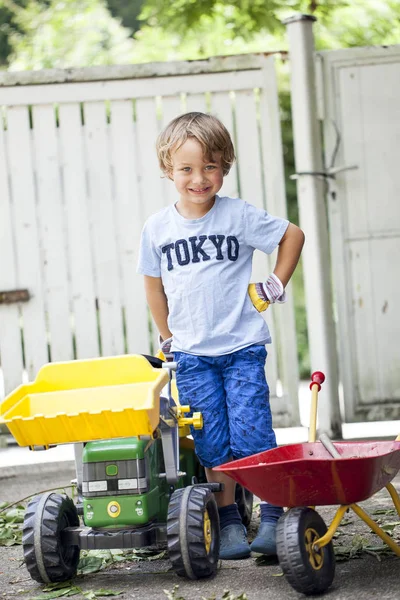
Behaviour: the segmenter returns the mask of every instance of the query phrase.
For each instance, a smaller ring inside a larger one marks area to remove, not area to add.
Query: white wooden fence
[[[6,73],[0,75],[2,118],[0,129],[0,292],[26,288],[31,298],[26,302],[0,305],[0,351],[6,393],[20,384],[25,369],[30,380],[45,362],[128,353],[148,353],[154,348],[155,332],[147,311],[142,280],[135,272],[141,226],[148,216],[174,200],[174,185],[160,176],[154,144],[161,127],[178,114],[190,110],[209,111],[222,119],[234,138],[239,160],[225,181],[222,193],[243,198],[280,216],[286,215],[280,124],[274,56],[246,55],[191,62],[152,64],[77,70]],[[267,371],[276,426],[298,424],[298,372],[293,303],[289,292],[290,302],[266,312],[274,340],[269,356]],[[271,268],[263,254],[257,254],[254,263],[253,280],[265,278]]]

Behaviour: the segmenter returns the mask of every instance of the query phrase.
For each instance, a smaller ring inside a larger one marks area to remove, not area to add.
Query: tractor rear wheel
[[[174,491],[171,497],[168,510],[167,523],[167,539],[169,556],[174,570],[180,576],[195,580],[201,578],[209,577],[215,574],[218,564],[220,539],[218,510],[214,494],[205,487],[195,485]]]
[[[25,564],[32,578],[41,583],[60,582],[69,580],[76,575],[80,551],[78,546],[63,546],[61,540],[61,532],[68,527],[79,526],[79,517],[73,501],[67,496],[50,492],[34,498],[28,505],[24,518],[22,542]]]

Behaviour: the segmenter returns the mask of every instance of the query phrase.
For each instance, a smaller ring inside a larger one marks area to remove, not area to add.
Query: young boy
[[[176,203],[150,217],[143,228],[137,272],[144,274],[147,301],[160,334],[163,352],[172,352],[178,365],[176,376],[180,402],[203,414],[203,430],[192,430],[197,456],[205,468],[208,481],[224,483],[224,491],[217,494],[221,532],[220,557],[226,559],[247,558],[252,551],[268,554],[276,554],[275,532],[277,521],[283,509],[264,503],[261,507],[261,523],[256,540],[249,546],[235,500],[235,482],[225,474],[212,471],[214,467],[231,460],[251,455],[276,446],[269,403],[269,390],[265,376],[266,344],[271,342],[267,325],[258,311],[267,308],[269,303],[285,301],[285,288],[297,264],[304,241],[304,233],[286,220],[274,217],[238,198],[218,197],[218,193],[235,159],[234,149],[229,133],[220,121],[211,115],[193,112],[175,118],[160,134],[157,141],[157,150],[161,171],[174,182],[178,194]],[[249,285],[252,266],[252,256],[255,248],[270,254],[279,245],[275,272],[263,283]]]

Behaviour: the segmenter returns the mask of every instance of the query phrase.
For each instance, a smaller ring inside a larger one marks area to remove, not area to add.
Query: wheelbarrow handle
[[[310,389],[312,390],[315,383],[318,387],[318,391],[320,391],[322,383],[325,381],[325,376],[323,372],[317,371],[312,374],[311,378]]]
[[[321,389],[321,385],[325,380],[325,376],[321,371],[317,371],[312,374],[311,379],[310,387],[312,394],[311,404],[310,419],[309,433],[308,442],[316,442],[317,417],[318,393]]]
[[[332,457],[338,459],[342,457],[326,433],[322,433],[319,437],[320,441],[322,444]]]

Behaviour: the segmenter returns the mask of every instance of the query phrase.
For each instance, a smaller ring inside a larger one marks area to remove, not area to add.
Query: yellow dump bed
[[[162,388],[167,384],[169,377],[167,370],[153,368],[144,356],[138,355],[123,356],[49,364],[41,368],[34,382],[19,387],[0,404],[0,421],[5,423],[20,446],[37,446],[143,435],[151,435],[159,424],[159,398]]]

